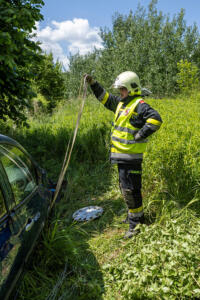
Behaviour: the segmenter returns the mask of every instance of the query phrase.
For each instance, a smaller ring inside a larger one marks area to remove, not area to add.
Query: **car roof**
[[[38,166],[38,165],[31,155],[15,140],[7,136],[0,134],[0,145],[3,144],[8,144],[12,146],[16,146],[29,157],[36,166]]]
[[[19,147],[22,151],[28,154],[26,150],[15,140],[7,136],[0,134],[0,144],[6,144],[4,143],[9,144],[10,144],[10,145]]]
[[[7,143],[13,145],[19,145],[19,143],[13,139],[7,136],[0,134],[0,143]]]

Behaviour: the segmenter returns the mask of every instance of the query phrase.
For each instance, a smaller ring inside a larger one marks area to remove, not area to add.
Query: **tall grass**
[[[60,170],[60,166],[63,158],[70,138],[72,137],[80,104],[80,99],[79,99],[69,101],[60,103],[53,115],[48,115],[40,114],[34,117],[29,118],[30,129],[24,128],[12,129],[12,125],[11,127],[2,128],[4,132],[17,139],[33,156],[38,162],[46,167],[52,176],[57,176]],[[111,113],[109,111],[105,112],[101,104],[92,98],[88,98],[87,101],[80,125],[79,131],[74,148],[72,156],[72,161],[71,165],[75,164],[79,164],[83,162],[94,163],[100,160],[105,161],[108,156],[109,130],[111,117]]]
[[[200,176],[200,137],[199,133],[200,127],[200,112],[198,108],[200,103],[200,99],[180,99],[170,100],[165,99],[159,102],[149,101],[155,107],[160,111],[163,119],[163,125],[159,132],[153,136],[149,145],[144,161],[144,192],[148,194],[146,198],[148,208],[151,212],[154,205],[156,214],[162,214],[163,209],[169,206],[171,212],[171,207],[179,208],[190,203],[192,200],[200,198],[199,180]],[[199,201],[195,201],[191,207],[197,215],[199,212]]]
[[[146,101],[161,113],[163,124],[161,129],[151,137],[143,164],[143,187],[144,207],[147,221],[150,226],[142,225],[140,234],[127,242],[121,237],[128,226],[118,223],[125,215],[126,209],[119,191],[116,167],[109,165],[109,145],[110,125],[113,115],[91,97],[87,100],[67,176],[69,181],[68,191],[56,208],[56,214],[44,231],[43,236],[35,252],[30,266],[22,283],[19,299],[35,299],[39,300],[48,299],[194,299],[200,298],[200,256],[199,247],[200,237],[199,233],[200,225],[199,221],[200,201],[200,112],[199,108],[200,102],[199,96],[194,96],[190,99],[168,99],[156,100],[150,99]],[[52,116],[41,115],[30,119],[30,128],[4,129],[26,147],[38,162],[47,169],[48,173],[56,180],[60,169],[68,141],[73,131],[80,100],[73,100],[61,103]],[[87,205],[101,205],[104,209],[104,214],[100,219],[86,223],[74,223],[71,216],[75,210]]]

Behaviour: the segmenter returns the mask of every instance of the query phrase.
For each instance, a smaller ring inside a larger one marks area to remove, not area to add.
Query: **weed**
[[[32,263],[27,272],[21,286],[19,300],[69,299],[200,299],[200,255],[199,251],[200,231],[199,215],[200,207],[200,140],[199,136],[200,128],[199,100],[193,95],[191,100],[177,99],[147,100],[151,105],[159,111],[163,119],[163,124],[160,130],[150,138],[150,142],[144,158],[143,169],[143,192],[145,212],[149,226],[145,225],[140,226],[141,234],[125,242],[122,237],[127,225],[118,223],[126,213],[126,208],[122,200],[118,186],[117,169],[108,163],[110,123],[113,115],[91,97],[87,100],[67,175],[69,183],[68,192],[56,208],[56,216],[45,230],[32,259]],[[35,119],[30,119],[30,129],[22,128],[2,127],[3,132],[7,132],[24,145],[55,180],[58,176],[69,138],[72,134],[79,105],[79,100],[71,100],[58,106],[52,116],[39,116]],[[71,216],[75,210],[88,205],[101,205],[104,209],[104,214],[100,219],[85,223],[74,223]]]

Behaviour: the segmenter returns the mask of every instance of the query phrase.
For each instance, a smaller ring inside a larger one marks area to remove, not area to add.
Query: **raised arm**
[[[87,76],[86,79],[88,83],[89,83],[92,90],[97,99],[108,109],[114,112],[116,111],[117,106],[121,99],[120,97],[107,92],[97,81],[93,79],[91,75],[86,75],[88,74],[84,75]]]

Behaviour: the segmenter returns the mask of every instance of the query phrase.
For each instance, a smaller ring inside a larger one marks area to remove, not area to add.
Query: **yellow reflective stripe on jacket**
[[[109,96],[109,94],[110,93],[106,92],[102,100],[101,99],[101,103],[104,105],[107,101]]]
[[[132,115],[132,114],[139,115],[135,112],[134,111],[137,105],[141,99],[137,99],[139,100],[136,100],[129,102],[125,108],[122,108],[123,102],[119,102],[117,109],[115,113],[115,121],[121,117],[123,117],[123,114],[121,114],[118,118],[119,111],[126,111],[124,110],[129,109],[129,120]]]
[[[121,108],[123,104],[123,102],[119,102],[118,106],[117,107],[117,111],[116,109],[114,120],[116,120],[118,116],[120,110],[123,110]]]
[[[137,116],[138,114],[138,113],[134,111],[131,113]]]
[[[114,129],[119,131],[126,132],[130,133],[130,134],[134,135],[140,130],[138,129],[134,129],[134,130],[130,128],[123,127],[119,126],[114,126]]]
[[[149,120],[148,118],[146,122],[149,123],[153,124],[154,125],[161,126],[162,123],[159,121],[158,120],[149,118]]]
[[[136,100],[134,104],[131,104],[130,114],[129,115],[129,120],[131,118],[132,114],[138,115],[135,111],[135,109],[140,101],[143,99],[140,98]]]
[[[130,209],[129,208],[129,212],[132,213],[138,213],[143,211],[143,206],[138,207],[140,208]]]
[[[139,92],[129,92],[129,96],[137,96],[135,95],[141,96],[141,91],[137,91]]]

